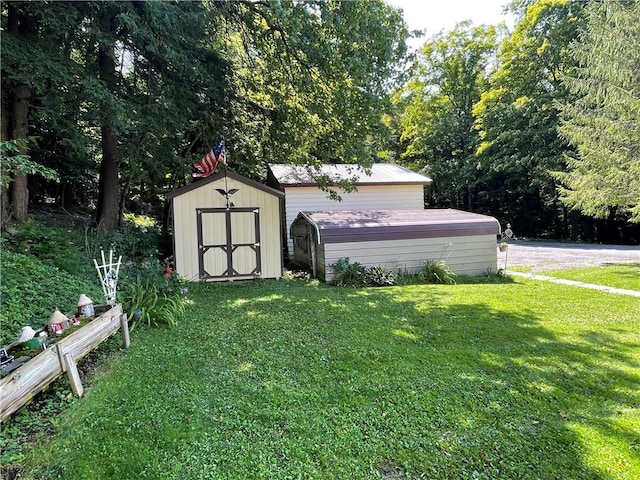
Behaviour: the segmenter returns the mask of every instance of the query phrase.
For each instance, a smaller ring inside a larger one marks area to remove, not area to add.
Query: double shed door
[[[231,279],[235,277],[257,277],[261,275],[260,215],[259,208],[237,208],[204,208],[196,209],[197,216],[199,279]]]

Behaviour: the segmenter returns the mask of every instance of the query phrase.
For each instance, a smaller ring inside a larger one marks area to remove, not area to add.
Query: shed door
[[[197,217],[199,275],[200,279],[226,279],[236,277],[261,276],[261,256],[259,218],[259,208],[204,208],[196,209]]]

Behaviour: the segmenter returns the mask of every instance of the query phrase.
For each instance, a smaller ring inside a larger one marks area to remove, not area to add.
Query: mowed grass
[[[602,267],[594,267],[558,270],[543,273],[546,275],[566,279],[624,289],[635,290],[640,291],[640,263],[633,263],[629,264],[622,264],[610,265]]]
[[[127,354],[112,359],[103,375],[81,400],[60,417],[57,435],[42,440],[25,462],[22,479],[292,479],[414,479],[640,479],[640,302],[635,298],[520,279],[514,282],[446,286],[418,285],[385,288],[347,289],[297,281],[194,286],[196,303],[177,329],[137,330]]]

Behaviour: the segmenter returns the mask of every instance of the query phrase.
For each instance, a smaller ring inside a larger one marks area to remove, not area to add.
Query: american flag
[[[226,165],[225,142],[223,139],[218,145],[214,147],[199,161],[193,164],[193,165],[198,172],[193,173],[193,177],[207,177],[214,172],[218,163]]]

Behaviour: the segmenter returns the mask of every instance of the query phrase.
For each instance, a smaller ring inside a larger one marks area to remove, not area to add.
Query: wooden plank
[[[130,344],[130,339],[127,314],[125,313],[124,313],[120,315],[120,326],[121,332],[123,339],[123,344],[124,348],[129,348]]]
[[[64,364],[73,393],[78,397],[82,397],[83,393],[83,387],[80,378],[76,363],[71,355],[72,354],[64,354]]]

